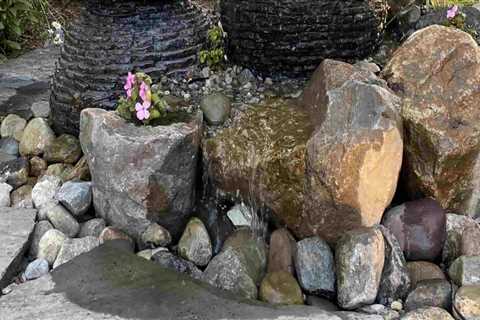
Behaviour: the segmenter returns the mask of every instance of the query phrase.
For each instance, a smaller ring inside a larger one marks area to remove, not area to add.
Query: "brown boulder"
[[[425,280],[432,280],[437,279],[444,280],[446,279],[445,275],[438,265],[433,263],[425,261],[416,261],[412,262],[407,262],[407,268],[410,276],[411,286],[414,289],[418,283]]]
[[[401,134],[401,126],[397,111],[400,106],[400,100],[388,90],[374,74],[344,63],[327,60],[319,67],[301,100],[306,108],[298,107],[294,102],[277,101],[264,105],[250,108],[232,127],[224,130],[205,143],[205,156],[211,179],[217,188],[232,195],[238,192],[246,199],[253,194],[257,197],[256,201],[269,207],[280,221],[286,224],[299,239],[317,235],[332,243],[344,232],[363,226],[371,226],[380,222],[382,214],[390,202],[395,192],[402,159],[403,146]]]
[[[406,183],[411,197],[430,196],[438,200],[444,208],[473,216],[478,211],[480,179],[480,162],[479,158],[480,146],[480,106],[480,53],[477,43],[470,35],[457,29],[435,25],[421,30],[412,35],[395,53],[383,72],[385,78],[392,89],[403,98],[402,116],[405,128],[405,161],[404,168]]]
[[[279,271],[289,272],[292,276],[295,272],[295,268],[294,265],[293,258],[295,254],[296,244],[295,240],[287,229],[279,229],[274,231],[271,235],[270,240],[270,244],[268,260],[268,273],[273,273]]]

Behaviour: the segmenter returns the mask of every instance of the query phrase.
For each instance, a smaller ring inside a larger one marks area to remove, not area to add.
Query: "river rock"
[[[468,227],[463,232],[461,240],[461,255],[466,256],[480,256],[480,228],[477,224],[476,226]]]
[[[15,208],[33,208],[33,203],[31,193],[32,195],[32,186],[30,185],[23,185],[11,193],[11,206]]]
[[[38,251],[38,258],[43,258],[48,261],[49,265],[53,265],[62,246],[64,242],[67,238],[64,233],[58,230],[54,229],[50,229],[44,233],[39,242]]]
[[[226,215],[235,227],[251,227],[252,221],[252,210],[248,206],[243,203],[239,204],[237,204],[228,211]]]
[[[49,126],[46,120],[42,118],[35,118],[29,122],[25,128],[24,132],[20,141],[20,145],[19,149],[21,156],[32,156],[39,155],[43,154],[47,147],[48,147],[53,143],[55,138],[55,134]]]
[[[341,237],[337,244],[335,252],[337,279],[337,297],[339,306],[345,309],[354,309],[365,304],[371,304],[374,302],[378,292],[385,258],[385,246],[384,239],[380,230],[376,228],[363,228],[349,231]]]
[[[10,194],[13,189],[12,186],[6,183],[0,182],[0,207],[8,207],[11,205],[11,201]]]
[[[386,228],[382,226],[379,226],[385,241],[385,261],[378,293],[377,300],[380,304],[389,305],[396,300],[402,300],[407,295],[410,288],[410,276],[407,268],[407,264],[404,257],[403,252],[395,236]]]
[[[86,213],[89,209],[92,202],[92,188],[90,182],[71,182],[69,181],[62,185],[56,194],[55,198],[73,215],[77,217],[82,215]]]
[[[446,310],[436,307],[429,307],[427,308],[423,308],[414,310],[407,313],[403,316],[402,315],[401,320],[454,320],[454,319]]]
[[[203,112],[205,118],[207,122],[212,125],[221,125],[227,120],[230,115],[231,109],[231,102],[229,98],[222,93],[213,93],[203,97],[200,103],[200,107]]]
[[[476,42],[469,34],[458,29],[435,25],[416,32],[397,50],[383,71],[384,76],[391,88],[403,98],[402,116],[405,127],[405,171],[407,188],[411,195],[417,197],[420,193],[437,199],[443,208],[473,216],[478,211],[480,198],[479,194],[480,164],[479,156],[480,146],[480,111],[477,107],[480,103],[477,84],[480,79],[480,51]]]
[[[167,126],[140,126],[127,122],[114,112],[97,109],[84,109],[81,116],[80,127],[80,141],[91,171],[95,212],[110,224],[123,230],[137,239],[151,222],[155,222],[165,227],[174,236],[181,234],[181,229],[191,213],[194,203],[194,193],[203,118],[198,113],[189,123],[177,123]]]
[[[477,286],[463,286],[456,292],[454,300],[454,314],[459,315],[458,319],[471,320],[476,320],[480,319],[480,286],[476,285]]]
[[[160,247],[165,247],[170,244],[171,240],[171,236],[167,230],[161,226],[155,223],[148,225],[146,230],[142,233],[141,238],[141,243],[143,247],[149,247],[153,248]]]
[[[425,261],[415,261],[413,262],[408,262],[407,267],[409,274],[411,282],[411,288],[415,288],[418,283],[425,280],[429,280],[438,279],[445,280],[446,278],[443,272],[440,267],[433,263]]]
[[[48,100],[46,101],[40,101],[32,103],[31,108],[32,113],[35,118],[48,118],[50,115],[50,104]]]
[[[33,280],[41,277],[47,274],[48,274],[49,270],[50,270],[48,261],[44,259],[37,259],[28,264],[25,271],[21,277],[25,280]]]
[[[447,214],[446,227],[447,235],[442,254],[442,260],[447,266],[451,264],[454,260],[462,255],[462,241],[463,235],[466,229],[471,228],[479,228],[479,227],[476,221],[470,217],[451,213]]]
[[[201,267],[206,266],[212,257],[212,246],[209,235],[202,221],[197,218],[192,218],[187,225],[183,234],[178,244],[178,251],[180,256],[192,262]]]
[[[48,219],[55,228],[63,232],[67,236],[72,238],[76,236],[80,230],[80,226],[76,219],[61,205],[59,204],[48,209],[47,214]]]
[[[100,245],[100,240],[96,237],[88,236],[88,237],[73,239],[67,239],[64,241],[62,246],[52,267],[55,268],[69,261],[75,257],[83,253],[90,251],[96,247]]]
[[[294,304],[303,304],[303,294],[299,285],[291,273],[284,271],[279,271],[271,273],[267,273],[260,286],[259,291],[259,299],[268,303],[273,304],[287,305]]]
[[[32,239],[29,252],[29,257],[32,258],[37,258],[39,251],[39,246],[40,240],[45,233],[49,230],[54,229],[50,222],[45,220],[41,221],[38,221],[35,226],[34,233],[33,231]]]
[[[441,254],[446,236],[446,215],[439,203],[432,199],[423,199],[405,203],[391,209],[384,215],[382,224],[390,230],[398,240],[407,260],[426,260],[433,261]]]
[[[77,138],[71,135],[63,134],[58,137],[49,145],[45,148],[44,159],[49,162],[53,163],[58,162],[72,164],[74,164],[78,161],[82,154],[81,146]]]
[[[374,304],[372,305],[368,305],[361,308],[357,310],[359,312],[371,315],[377,315],[382,316],[384,320],[397,320],[400,318],[400,314],[396,311],[389,308],[381,304]]]
[[[230,247],[223,250],[211,260],[204,272],[202,278],[203,280],[211,285],[221,289],[227,290],[246,298],[255,299],[257,298],[257,286],[254,280],[249,274],[247,262],[244,257],[231,247]]]
[[[58,177],[52,176],[46,176],[42,177],[32,189],[32,200],[36,208],[40,208],[48,203],[55,202],[55,196],[60,188],[62,182]]]
[[[27,183],[29,174],[29,161],[25,158],[16,158],[5,162],[1,164],[0,171],[0,181],[8,182],[13,188],[17,188]]]
[[[98,237],[99,237],[103,230],[105,229],[106,225],[105,221],[101,218],[96,218],[89,220],[81,224],[80,231],[78,237],[81,238],[89,236]]]
[[[12,137],[6,137],[8,138],[4,138],[0,139],[0,153],[3,153],[9,155],[15,156],[15,157],[19,155],[19,145],[17,141]]]
[[[243,228],[232,233],[226,240],[224,244],[223,249],[231,248],[239,254],[243,260],[247,262],[245,265],[251,278],[252,278],[257,285],[259,285],[265,274],[267,262],[267,251],[265,242],[249,229]]]
[[[72,180],[79,181],[90,181],[91,179],[90,171],[88,165],[86,158],[86,156],[82,156],[75,166],[68,172],[66,172],[64,177],[64,181],[68,181]]]
[[[416,309],[428,307],[437,307],[450,310],[452,302],[452,288],[450,283],[445,280],[435,279],[437,280],[426,280],[419,282],[415,288],[410,292],[405,302],[405,309],[407,312]]]
[[[46,161],[42,158],[37,156],[33,156],[29,161],[30,167],[30,175],[36,177],[43,175],[46,170],[48,166]]]
[[[2,138],[12,137],[18,141],[20,141],[22,137],[27,121],[17,115],[13,114],[9,114],[1,123],[0,134]]]
[[[298,241],[295,256],[295,267],[298,280],[302,288],[308,293],[324,295],[328,297],[333,297],[335,294],[335,263],[332,251],[327,243],[318,237],[309,238]]]
[[[202,277],[202,271],[196,267],[194,263],[181,258],[169,252],[168,253],[168,249],[164,249],[166,250],[161,250],[153,254],[151,258],[154,262],[164,267],[178,272],[187,274],[193,278],[200,280]]]
[[[480,285],[480,256],[461,256],[454,261],[450,266],[448,273],[450,277],[458,286],[471,285]]]
[[[288,230],[283,228],[284,229],[277,229],[271,234],[270,241],[268,260],[268,272],[271,273],[279,271],[283,271],[288,272],[293,275],[295,274],[294,258],[296,250],[296,244],[295,240]]]
[[[134,251],[135,247],[135,243],[133,239],[127,234],[121,230],[117,228],[109,226],[102,230],[100,234],[99,238],[102,243],[108,241],[113,241],[115,240],[124,241],[124,243],[129,244],[126,246],[130,249],[128,250]]]
[[[66,177],[69,176],[70,172],[73,170],[73,166],[70,164],[60,163],[56,163],[48,166],[46,172],[45,170],[45,175],[49,175],[58,177],[59,178],[64,182],[66,181]]]
[[[302,99],[306,107],[300,107],[291,101],[273,100],[248,109],[232,127],[222,130],[215,137],[205,141],[205,159],[208,164],[208,172],[215,187],[233,196],[238,192],[247,199],[254,187],[257,202],[269,207],[277,218],[286,224],[296,237],[301,238],[317,235],[332,243],[345,231],[362,226],[371,226],[379,222],[386,206],[390,203],[396,188],[402,157],[401,125],[397,115],[397,109],[400,105],[399,99],[382,86],[371,84],[375,78],[380,85],[380,80],[370,73],[345,63],[328,60],[318,69],[304,95],[314,98]],[[337,79],[324,86],[317,84],[330,77]],[[316,96],[320,100],[319,109],[314,107]],[[251,181],[252,172],[262,172],[255,176],[255,181]]]

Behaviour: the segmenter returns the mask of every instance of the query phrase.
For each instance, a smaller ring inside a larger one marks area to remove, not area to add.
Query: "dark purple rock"
[[[408,202],[391,209],[384,215],[382,224],[390,230],[398,240],[407,260],[413,261],[420,260],[434,261],[441,253],[446,237],[446,213],[436,200],[426,198],[419,200]]]

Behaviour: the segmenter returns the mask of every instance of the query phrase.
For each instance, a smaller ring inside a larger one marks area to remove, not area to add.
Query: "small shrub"
[[[208,30],[207,37],[207,49],[200,51],[199,55],[200,63],[208,65],[211,69],[217,69],[223,66],[223,65],[226,60],[225,49],[225,39],[226,35],[220,23],[216,26],[215,26]]]
[[[152,91],[152,81],[150,77],[143,73],[137,73],[135,74],[129,73],[126,82],[124,86],[126,97],[120,97],[116,111],[120,116],[127,120],[146,125],[152,121],[166,115],[167,103],[160,94]]]
[[[22,37],[27,29],[39,24],[43,23],[48,5],[47,0],[0,0],[0,55],[6,55],[22,49]]]

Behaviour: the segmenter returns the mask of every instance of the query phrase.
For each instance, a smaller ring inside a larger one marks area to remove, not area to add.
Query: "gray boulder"
[[[17,188],[27,183],[29,174],[29,161],[25,158],[14,158],[14,159],[1,163],[0,172],[0,181],[10,184],[13,188]]]
[[[99,237],[102,232],[105,229],[106,225],[105,221],[101,218],[96,218],[89,220],[81,224],[80,231],[78,237],[82,238],[85,237],[90,236]]]
[[[26,185],[22,186],[15,190],[11,193],[11,206],[15,208],[34,208],[33,203],[31,195],[32,193],[32,185]]]
[[[164,226],[173,236],[178,235],[191,212],[194,204],[195,183],[202,128],[202,118],[200,113],[187,123],[177,123],[167,126],[137,126],[124,120],[115,113],[99,109],[86,109],[82,111],[80,125],[80,140],[82,148],[87,158],[92,177],[94,202],[96,213],[110,224],[122,229],[137,239],[152,221]]]
[[[150,258],[156,263],[164,267],[178,272],[187,274],[193,278],[200,280],[202,277],[202,271],[195,266],[195,264],[171,253],[166,249],[164,250],[160,250],[152,255]]]
[[[44,233],[39,242],[38,253],[38,258],[42,258],[48,261],[49,265],[53,265],[56,259],[58,254],[61,249],[64,242],[67,238],[61,231],[55,229],[51,229]]]
[[[170,244],[171,240],[171,236],[169,232],[164,228],[156,223],[151,223],[147,228],[141,235],[141,243],[142,247],[165,247]]]
[[[11,137],[7,137],[9,138],[4,138],[0,139],[0,153],[3,153],[9,155],[15,156],[15,157],[19,155],[19,146],[18,141]]]
[[[27,121],[17,115],[13,114],[10,114],[2,121],[0,129],[0,134],[2,138],[12,137],[19,141],[21,140]]]
[[[90,182],[71,182],[69,181],[62,185],[62,186],[56,194],[55,198],[74,216],[80,216],[86,213],[90,207],[92,200],[92,190]]]
[[[32,156],[39,155],[43,154],[46,148],[50,146],[53,142],[55,138],[55,134],[49,126],[46,120],[42,118],[35,118],[28,123],[23,133],[22,137],[20,141],[19,151],[22,156]]]
[[[40,209],[43,206],[55,200],[55,196],[60,188],[62,182],[58,177],[52,176],[43,176],[32,189],[32,200],[36,208]]]
[[[425,280],[418,283],[414,290],[410,292],[405,302],[405,310],[409,311],[421,308],[430,307],[437,307],[450,310],[452,303],[452,287],[449,281],[437,279],[435,280]]]
[[[13,189],[14,188],[10,185],[6,183],[0,182],[0,207],[8,207],[11,205],[11,201],[10,194]]]
[[[378,226],[383,235],[385,242],[385,261],[378,293],[377,300],[380,304],[389,305],[396,300],[402,300],[408,294],[410,287],[410,277],[405,258],[401,247],[394,235],[386,228],[382,226]]]
[[[80,230],[80,226],[76,219],[61,205],[59,204],[48,209],[47,214],[48,219],[54,227],[62,232],[69,237],[75,237]]]
[[[327,243],[319,237],[314,237],[305,239],[298,242],[294,259],[296,273],[300,285],[307,293],[324,295],[331,297],[335,295],[335,263],[332,251]]]
[[[454,261],[450,266],[448,273],[450,277],[458,286],[471,285],[480,285],[480,256],[461,256]]]
[[[25,280],[33,280],[41,277],[47,274],[48,274],[49,270],[50,270],[48,261],[44,259],[37,259],[28,264],[28,265],[25,271],[21,277]]]
[[[212,246],[208,232],[202,221],[197,218],[192,218],[187,225],[183,234],[178,244],[178,249],[179,255],[201,267],[206,266],[212,257]]]
[[[83,253],[88,252],[100,245],[100,240],[95,237],[88,236],[88,237],[73,239],[67,239],[64,241],[62,246],[52,267],[55,268],[69,261],[75,257]]]
[[[461,251],[463,234],[467,229],[472,228],[480,229],[477,222],[469,216],[460,215],[451,213],[446,215],[446,230],[447,234],[445,242],[442,253],[442,259],[445,264],[449,265],[456,259],[462,255]]]
[[[357,308],[366,304],[371,304],[375,301],[379,288],[385,257],[385,248],[384,239],[380,230],[372,227],[373,228],[363,228],[354,230],[347,233],[341,237],[337,244],[335,252],[337,279],[337,299],[340,307],[348,310]]]
[[[212,125],[221,125],[227,120],[230,115],[231,109],[231,102],[228,97],[221,93],[214,93],[203,97],[200,104],[201,109],[207,122]]]
[[[32,238],[29,253],[30,258],[35,258],[38,256],[39,250],[39,246],[40,240],[45,233],[49,230],[53,229],[53,227],[49,221],[44,220],[36,223]]]

